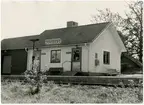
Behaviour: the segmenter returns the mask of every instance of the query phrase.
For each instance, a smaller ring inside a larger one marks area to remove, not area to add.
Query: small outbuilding
[[[28,61],[27,56],[28,56],[27,49],[25,48],[32,47],[32,42],[28,41],[32,38],[39,38],[39,35],[34,35],[36,36],[27,36],[23,37],[11,38],[5,39],[1,41],[1,69],[2,67],[1,72],[1,74],[6,75],[10,75],[8,74],[14,75],[18,75],[24,73],[27,68],[27,59]],[[40,45],[37,42],[36,46]]]
[[[121,58],[121,73],[124,74],[142,74],[143,72],[143,67],[142,63],[138,60],[130,56],[126,53],[122,53]]]

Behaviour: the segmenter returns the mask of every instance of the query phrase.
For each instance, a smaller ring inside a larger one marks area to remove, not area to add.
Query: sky
[[[100,9],[102,10],[109,7],[112,12],[117,12],[122,16],[124,16],[125,12],[128,9],[126,1],[121,1],[123,0],[117,1],[112,1],[108,0],[104,1],[105,0],[97,1],[98,0],[92,1],[57,1],[45,1],[47,0],[40,1],[36,0],[26,1],[27,0],[19,1],[12,1],[2,0],[1,5],[1,39],[8,38],[26,36],[33,35],[37,35],[41,33],[45,30],[58,28],[62,28],[66,27],[66,22],[69,21],[76,21],[80,25],[92,24],[91,20],[93,15],[97,14],[96,13],[96,9]]]

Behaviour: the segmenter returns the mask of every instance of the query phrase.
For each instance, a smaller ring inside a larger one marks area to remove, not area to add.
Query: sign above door
[[[61,44],[62,40],[59,38],[55,38],[53,39],[46,39],[45,41],[45,45],[52,45],[57,44]]]

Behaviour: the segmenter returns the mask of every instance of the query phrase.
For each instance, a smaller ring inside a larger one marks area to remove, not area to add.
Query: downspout
[[[88,48],[87,43],[85,43],[85,47],[87,48],[88,52],[88,63],[87,70],[89,74],[89,46]]]
[[[26,69],[27,71],[29,67],[28,62],[29,64],[28,59],[29,61],[28,56],[28,51],[29,49],[25,47],[25,51],[27,54],[27,65]]]

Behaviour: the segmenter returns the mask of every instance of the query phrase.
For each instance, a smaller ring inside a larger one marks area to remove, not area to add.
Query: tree
[[[124,27],[123,32],[125,32],[125,35],[127,38],[126,42],[125,40],[126,45],[129,55],[130,55],[139,59],[140,62],[142,62],[143,52],[143,2],[141,1],[137,1],[139,2],[134,2],[129,4],[127,3],[129,7],[130,11],[129,13],[126,13],[127,19],[125,19],[125,23]]]
[[[122,28],[124,27],[122,27],[124,23],[124,19],[118,14],[120,13],[114,13],[109,9],[107,8],[103,10],[98,10],[97,8],[97,14],[92,16],[92,18],[91,22],[95,23],[108,22],[112,22],[115,26],[118,31],[122,31]]]
[[[123,39],[125,45],[127,49],[127,53],[131,56],[138,59],[141,63],[142,62],[143,52],[143,20],[143,2],[141,1],[136,1],[138,2],[127,3],[129,7],[129,11],[128,13],[124,13],[126,14],[126,18],[121,17],[118,13],[114,13],[110,11],[110,9],[101,10],[97,10],[98,14],[92,17],[92,22],[97,22],[95,23],[104,22],[112,22],[115,26],[118,31],[119,34],[120,32],[120,36],[123,37],[124,41]]]

